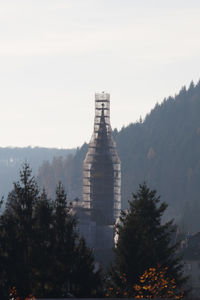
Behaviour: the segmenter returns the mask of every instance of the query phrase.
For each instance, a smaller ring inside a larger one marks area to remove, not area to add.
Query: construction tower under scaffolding
[[[91,216],[92,220],[96,221],[97,225],[112,225],[119,216],[121,205],[121,164],[116,149],[115,143],[113,139],[110,121],[110,95],[106,93],[95,94],[95,108],[94,131],[89,145],[88,150],[83,166],[83,196],[84,206],[89,209],[91,209]]]
[[[110,94],[102,92],[104,93],[95,93],[95,108],[94,131],[89,145],[87,154],[83,164],[83,201],[79,207],[79,223],[80,231],[87,240],[89,245],[93,248],[97,258],[100,262],[105,259],[103,257],[107,250],[111,250],[114,245],[114,225],[120,214],[121,206],[121,163],[116,150],[116,145],[113,138],[110,122]]]

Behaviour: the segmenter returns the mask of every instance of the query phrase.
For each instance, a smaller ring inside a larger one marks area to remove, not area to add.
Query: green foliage
[[[160,198],[156,196],[156,191],[148,188],[145,183],[140,185],[136,194],[133,194],[133,200],[129,202],[130,206],[127,212],[122,212],[119,223],[116,228],[118,236],[118,241],[115,250],[115,261],[111,268],[110,273],[111,283],[114,288],[120,285],[120,276],[126,273],[127,285],[131,287],[132,285],[137,283],[140,276],[150,267],[156,267],[159,265],[164,268],[167,267],[167,274],[171,279],[174,278],[178,287],[181,287],[185,281],[185,279],[182,274],[182,266],[180,257],[178,257],[176,252],[177,248],[177,244],[172,244],[172,233],[173,231],[172,222],[161,225],[161,219],[167,206],[165,203],[160,203]]]
[[[95,271],[94,258],[91,250],[87,248],[82,238],[79,237],[76,226],[76,221],[70,212],[71,207],[67,202],[67,198],[61,183],[59,183],[56,192],[56,199],[53,201],[48,199],[44,189],[41,194],[34,177],[32,176],[30,167],[25,163],[20,174],[20,181],[14,184],[14,189],[8,196],[5,212],[0,217],[0,262],[1,266],[0,285],[3,297],[3,291],[9,291],[10,288],[15,287],[22,299],[31,293],[38,297],[66,297],[68,292],[74,295],[90,297],[97,294],[98,290],[101,286],[101,276],[100,271]],[[75,279],[80,277],[90,279],[93,285],[85,284],[85,279],[83,281]],[[5,292],[5,299],[9,299],[8,298]]]

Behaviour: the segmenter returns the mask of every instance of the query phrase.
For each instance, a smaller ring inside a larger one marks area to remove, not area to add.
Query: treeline
[[[37,178],[40,187],[44,187],[50,197],[53,197],[55,194],[55,188],[58,182],[61,181],[66,191],[68,196],[71,201],[77,198],[81,199],[82,195],[82,163],[85,158],[88,147],[86,143],[82,147],[77,149],[75,154],[73,156],[72,154],[65,157],[60,156],[58,157],[54,157],[52,161],[44,160],[38,170],[38,174]]]
[[[167,206],[165,203],[160,203],[160,199],[155,190],[150,190],[145,183],[140,185],[130,204],[129,210],[122,212],[120,222],[116,227],[118,240],[114,250],[115,258],[105,274],[95,262],[92,250],[88,248],[83,237],[79,236],[76,218],[68,201],[61,182],[57,186],[55,199],[49,199],[44,189],[40,191],[28,165],[24,164],[18,181],[14,183],[13,190],[9,193],[6,203],[6,208],[0,216],[0,294],[2,300],[12,299],[33,299],[33,295],[39,298],[77,297],[82,298],[98,297],[167,298],[180,298],[184,297],[186,279],[183,274],[183,266],[177,251],[179,245],[172,240],[173,227],[171,222],[161,224],[162,216]]]
[[[33,173],[37,176],[39,166],[41,165],[44,160],[52,161],[53,157],[57,157],[60,156],[65,157],[70,154],[75,153],[75,149],[59,149],[53,148],[31,147],[26,147],[22,148],[14,147],[0,147],[0,198],[4,195],[6,198],[8,193],[12,187],[13,181],[17,180],[18,173],[22,164],[26,161],[33,167]]]
[[[121,129],[120,131],[114,130],[114,137],[116,141],[118,153],[122,163],[122,209],[126,208],[131,197],[131,193],[135,191],[139,183],[146,181],[151,188],[156,188],[163,198],[169,205],[166,215],[166,219],[174,217],[179,224],[182,231],[189,232],[199,231],[200,197],[199,181],[200,175],[200,120],[199,116],[200,106],[200,83],[195,84],[192,82],[187,90],[184,86],[176,96],[164,99],[162,103],[156,105],[143,121],[142,120]],[[65,171],[67,175],[62,175],[62,171],[65,167],[65,162],[54,161],[54,163],[48,165],[48,170],[54,177],[53,181],[55,186],[58,178],[62,180],[66,188],[71,199],[78,197],[81,198],[82,176],[82,166],[87,150],[87,145],[82,145],[84,146],[78,149],[70,164]],[[51,184],[45,181],[47,173],[45,164],[43,164],[39,172],[40,184],[45,186],[47,190],[51,189]]]

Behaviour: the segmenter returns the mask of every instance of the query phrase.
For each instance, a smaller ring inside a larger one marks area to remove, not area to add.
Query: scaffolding
[[[89,145],[87,154],[83,164],[83,204],[86,209],[90,210],[91,216],[91,220],[94,220],[99,225],[112,225],[119,216],[121,207],[121,163],[116,150],[116,145],[113,138],[110,122],[110,95],[107,93],[95,93],[95,108],[94,131]]]

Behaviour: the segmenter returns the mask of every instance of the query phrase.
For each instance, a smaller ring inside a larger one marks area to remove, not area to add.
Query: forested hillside
[[[44,160],[52,161],[53,157],[62,156],[64,157],[71,153],[75,153],[73,149],[63,149],[47,148],[37,147],[31,148],[33,147],[15,148],[8,147],[2,148],[0,146],[0,198],[3,196],[7,197],[7,194],[12,188],[13,181],[17,180],[20,168],[25,161],[29,163],[35,175],[37,175],[38,171],[38,167],[41,165]]]
[[[128,201],[131,197],[131,193],[136,191],[138,184],[144,181],[153,188],[155,188],[162,197],[162,201],[166,201],[169,205],[167,212],[166,218],[175,217],[177,222],[181,225],[182,230],[188,231],[196,231],[200,230],[199,218],[200,212],[200,107],[200,83],[194,86],[193,81],[187,90],[184,86],[177,96],[165,99],[161,104],[157,104],[153,110],[146,116],[145,120],[130,125],[121,129],[120,131],[114,130],[114,135],[118,151],[122,164],[122,208],[126,209]],[[67,159],[55,159],[52,164],[45,162],[41,167],[39,173],[40,184],[45,185],[50,194],[54,189],[55,185],[58,180],[62,180],[66,188],[70,199],[72,200],[76,197],[81,197],[82,171],[82,163],[87,150],[87,145],[83,145],[75,154]]]
[[[200,230],[199,218],[200,210],[200,184],[199,186],[200,173],[200,82],[196,86],[192,83],[187,91],[184,86],[177,96],[164,99],[161,105],[157,104],[150,114],[147,115],[143,123],[136,123],[122,129],[115,137],[117,144],[118,150],[122,163],[122,191],[123,207],[125,207],[132,191],[134,192],[138,184],[145,180],[149,185],[158,190],[163,200],[169,204],[168,213],[168,217],[175,217],[180,224],[183,230],[195,231]]]

